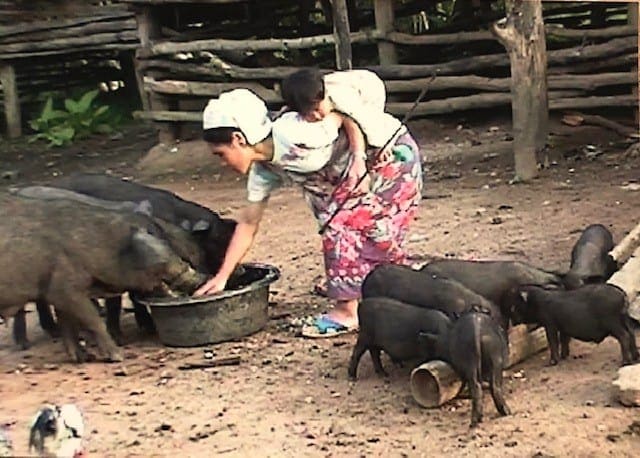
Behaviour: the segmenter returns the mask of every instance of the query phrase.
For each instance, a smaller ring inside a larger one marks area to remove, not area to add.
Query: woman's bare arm
[[[251,247],[267,204],[267,200],[262,202],[251,203],[241,210],[238,216],[237,224],[226,252],[224,260],[221,267],[218,272],[197,290],[193,295],[196,296],[211,294],[224,290],[227,281],[237,266],[244,257]]]

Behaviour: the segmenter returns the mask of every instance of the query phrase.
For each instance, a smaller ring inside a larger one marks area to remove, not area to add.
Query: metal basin
[[[244,273],[228,285],[226,290],[214,295],[198,297],[170,298],[134,297],[135,301],[149,308],[161,342],[167,346],[188,347],[217,343],[235,339],[252,334],[262,329],[268,321],[268,297],[270,284],[280,278],[280,271],[274,266],[255,263],[244,263]]]

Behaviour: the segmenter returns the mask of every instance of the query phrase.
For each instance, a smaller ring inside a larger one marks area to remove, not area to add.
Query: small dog
[[[48,457],[71,457],[76,458],[86,456],[82,442],[84,431],[84,421],[80,411],[74,404],[66,404],[61,406],[47,405],[43,406],[34,417],[30,430],[29,451],[35,450],[39,456]]]

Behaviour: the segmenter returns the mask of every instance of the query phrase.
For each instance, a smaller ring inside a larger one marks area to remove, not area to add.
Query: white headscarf
[[[211,99],[205,108],[203,114],[203,129],[222,127],[234,127],[239,129],[244,135],[249,144],[254,145],[268,137],[271,131],[271,123],[266,105],[262,99],[248,89],[235,89],[221,94],[218,99]]]

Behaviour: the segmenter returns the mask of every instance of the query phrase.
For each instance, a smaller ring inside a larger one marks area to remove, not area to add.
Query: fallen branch
[[[203,369],[215,367],[235,365],[239,365],[241,361],[241,356],[231,356],[229,357],[223,357],[215,359],[210,360],[205,362],[188,362],[185,364],[177,367],[180,370],[184,370]]]
[[[595,125],[607,128],[614,131],[619,134],[626,137],[630,136],[636,132],[636,129],[631,128],[614,121],[605,118],[599,115],[589,115],[577,112],[568,114],[573,118],[571,125],[587,124],[591,125]]]

